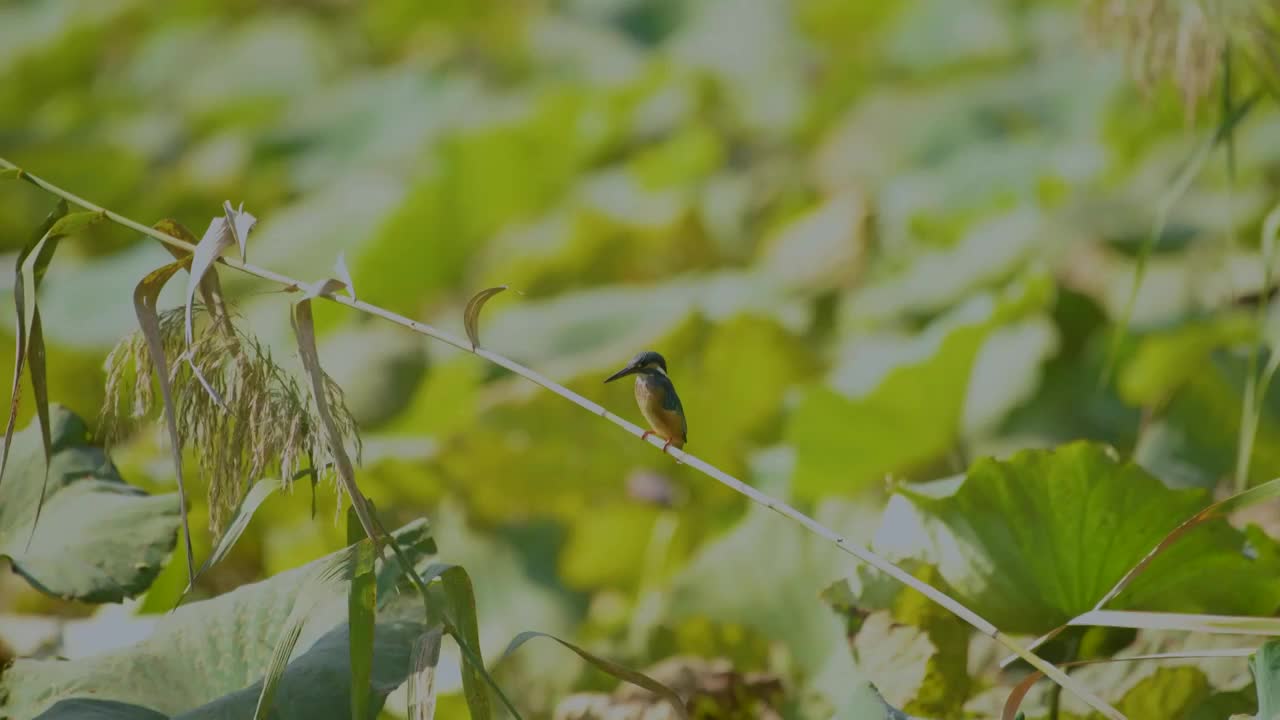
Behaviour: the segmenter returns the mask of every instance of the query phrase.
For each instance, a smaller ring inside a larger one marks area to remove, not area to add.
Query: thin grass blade
[[[479,640],[478,623],[474,593],[469,576],[465,569],[459,566],[441,563],[430,565],[420,577],[425,584],[440,578],[442,592],[427,602],[428,625],[443,621],[445,631],[456,641],[464,660],[462,671],[464,693],[473,720],[482,720],[493,717],[492,707],[484,685],[492,688],[508,711],[518,720],[521,716],[485,667]],[[435,608],[440,608],[443,612],[437,613]]]
[[[78,212],[60,216],[27,256],[19,258],[19,275],[25,276],[22,288],[26,307],[18,310],[24,312],[29,331],[26,350],[27,362],[41,435],[45,466],[45,472],[30,534],[27,540],[27,550],[38,526],[47,493],[49,465],[53,454],[50,427],[47,380],[47,359],[38,304],[38,292],[61,239],[67,235],[81,230],[106,217],[100,212]]]
[[[347,580],[360,544],[369,544],[367,539],[334,555],[302,584],[290,613],[285,622],[285,626],[273,650],[272,657],[264,674],[263,682],[253,720],[266,720],[270,717],[276,689],[287,667],[308,616],[321,601],[335,591],[338,586]]]
[[[283,487],[282,481],[276,478],[263,478],[256,482],[241,502],[231,520],[215,544],[214,549],[195,573],[196,579],[211,567],[224,559],[230,552],[249,525],[255,512],[270,494]],[[180,597],[175,606],[180,606],[192,588],[189,584]]]
[[[1261,93],[1255,93],[1234,108],[1234,112],[1225,116],[1210,136],[1199,143],[1176,176],[1168,189],[1157,201],[1156,212],[1150,234],[1145,238],[1136,258],[1133,282],[1120,315],[1108,352],[1100,384],[1105,384],[1109,379],[1128,329],[1145,274],[1148,261],[1157,241],[1164,233],[1168,223],[1169,215],[1199,175],[1211,151],[1218,145],[1231,137],[1235,129],[1249,113],[1261,97]]]
[[[10,411],[5,433],[3,450],[0,454],[0,481],[2,481],[8,458],[20,402],[21,390],[21,380],[26,359],[27,337],[28,324],[26,311],[27,297],[26,285],[23,270],[27,258],[47,236],[57,221],[66,215],[68,207],[66,201],[60,201],[55,208],[40,225],[20,252],[15,264],[14,297],[16,312],[16,330],[14,371],[11,389]]]
[[[436,627],[423,634],[415,643],[413,654],[414,660],[413,672],[409,679],[407,689],[408,699],[407,703],[409,720],[433,720],[436,706],[436,692],[435,677],[440,655],[442,633],[440,628]]]
[[[1251,635],[1280,636],[1280,618],[1180,613],[1166,613],[1135,611],[1099,610],[1089,612],[1072,619],[1068,624],[1074,626],[1098,626],[1139,629]]]
[[[555,641],[574,652],[600,670],[614,677],[650,691],[666,700],[673,706],[679,717],[687,719],[689,716],[684,702],[674,690],[643,673],[629,669],[616,663],[593,654],[570,642],[550,634],[534,631],[527,631],[521,633],[514,638],[504,653],[504,657],[509,655],[530,639],[537,637],[544,637]]]
[[[351,720],[369,720],[371,710],[370,701],[377,599],[377,577],[375,573],[376,550],[361,526],[357,515],[349,508],[347,514],[347,544],[356,546],[356,551],[352,559],[351,582],[348,592],[349,651],[351,679]]]
[[[1192,659],[1238,657],[1249,657],[1255,653],[1253,648],[1191,650],[1120,657],[1111,657],[1069,662],[1058,666],[1064,668],[1104,663],[1182,659]],[[1015,720],[1019,715],[1019,707],[1029,691],[1045,675],[1038,671],[1033,671],[1019,682],[1010,693],[1003,707],[1001,716],[1002,720]]]

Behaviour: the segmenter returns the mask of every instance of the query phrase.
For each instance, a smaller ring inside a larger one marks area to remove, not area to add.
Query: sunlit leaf
[[[82,230],[105,219],[104,213],[96,211],[82,211],[68,214],[58,219],[48,231],[51,236],[65,236]]]
[[[1004,631],[1042,633],[1092,609],[1124,575],[1180,523],[1207,506],[1206,493],[1198,490],[1172,491],[1136,465],[1117,462],[1104,447],[1077,442],[1052,451],[1026,450],[1005,460],[981,459],[970,468],[967,477],[899,489],[884,517],[877,543],[890,553],[913,556],[936,565],[946,583],[967,606],[987,617],[999,617]],[[1243,552],[1244,536],[1220,519],[1202,524],[1155,559],[1144,572],[1108,604],[1115,609],[1140,608],[1145,611],[1271,613],[1280,603],[1280,589],[1266,559],[1250,560]],[[1205,572],[1213,572],[1215,583],[1203,583]]]
[[[202,574],[211,567],[225,559],[248,527],[256,511],[269,496],[284,485],[279,478],[263,478],[256,482],[243,499],[215,544],[211,553],[199,569],[197,575]]]
[[[293,639],[296,651],[274,683],[274,716],[283,720],[344,720],[350,717],[351,695],[346,593],[351,550],[344,550],[211,599],[190,603],[158,619],[151,636],[133,645],[75,660],[17,660],[0,680],[0,714],[15,717],[35,717],[58,701],[87,697],[124,704],[136,713],[141,708],[186,720],[252,717],[263,693],[265,672],[279,662],[287,640]],[[378,710],[386,696],[408,678],[412,642],[426,630],[421,623],[389,620],[378,624],[375,637],[371,709]],[[410,560],[417,563],[434,547],[422,521],[396,531]],[[399,567],[383,562],[378,572],[400,576]]]

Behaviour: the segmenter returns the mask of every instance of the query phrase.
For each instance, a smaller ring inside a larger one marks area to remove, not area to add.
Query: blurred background
[[[261,219],[247,243],[250,262],[308,281],[326,278],[343,252],[360,298],[461,335],[462,304],[484,286],[512,285],[484,309],[482,342],[639,423],[630,383],[601,383],[641,349],[663,352],[689,419],[689,452],[809,511],[861,542],[870,541],[892,484],[955,475],[976,457],[1089,437],[1112,444],[1172,485],[1213,488],[1234,473],[1246,358],[1223,350],[1255,307],[1238,300],[1263,287],[1262,220],[1280,196],[1280,115],[1268,88],[1266,53],[1223,67],[1231,33],[1199,3],[1030,0],[648,0],[281,0],[269,1],[12,0],[0,4],[0,155],[91,201],[147,224],[170,216],[199,234],[228,199]],[[681,655],[729,659],[734,673],[780,678],[793,705],[832,703],[853,676],[840,618],[818,593],[853,568],[848,558],[588,413],[470,355],[325,302],[316,307],[322,363],[345,390],[366,442],[359,485],[395,523],[430,517],[443,558],[466,565],[475,577],[485,653],[497,654],[519,630],[558,632],[638,668]],[[156,242],[103,223],[65,243],[41,291],[52,397],[93,422],[102,404],[106,352],[137,326],[130,291],[143,274],[171,259]],[[0,647],[8,654],[81,656],[124,643],[171,606],[185,582],[181,552],[139,602],[102,609],[44,598],[13,577],[0,577]],[[203,598],[302,564],[345,544],[331,488],[320,487],[314,518],[309,486],[267,500],[233,554],[199,581]],[[525,711],[544,717],[571,692],[613,687],[556,648],[530,647],[498,667],[498,678]],[[286,294],[226,269],[221,276],[248,328],[284,362],[294,353]],[[151,425],[113,450],[125,478],[158,493],[174,489],[161,427]],[[0,249],[14,254],[54,203],[26,183],[0,184]],[[1264,400],[1251,476],[1280,475],[1280,395]],[[197,558],[209,553],[205,492],[192,463]],[[455,664],[442,676],[442,717],[464,717]],[[12,327],[0,347],[0,377],[12,373]],[[161,305],[182,303],[181,283],[172,284]],[[1128,313],[1130,333],[1111,344]]]

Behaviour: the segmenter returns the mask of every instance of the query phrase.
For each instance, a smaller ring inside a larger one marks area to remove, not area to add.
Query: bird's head
[[[653,351],[644,351],[635,356],[629,364],[605,380],[606,383],[613,381],[630,374],[643,373],[666,374],[667,368],[666,362],[662,355]]]

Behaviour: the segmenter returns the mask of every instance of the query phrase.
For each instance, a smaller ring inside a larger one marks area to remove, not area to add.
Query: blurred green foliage
[[[1246,389],[1276,340],[1260,309],[1231,302],[1265,287],[1261,219],[1280,198],[1280,111],[1272,94],[1253,105],[1173,209],[1149,259],[1139,251],[1178,170],[1229,109],[1275,80],[1266,66],[1238,61],[1188,113],[1175,72],[1143,89],[1129,81],[1122,49],[1094,41],[1080,7],[1063,1],[656,0],[278,2],[0,1],[0,155],[98,204],[147,224],[172,216],[198,232],[228,199],[261,218],[249,241],[249,261],[309,281],[323,279],[344,251],[360,298],[460,334],[463,303],[479,288],[510,283],[481,318],[483,343],[638,422],[629,384],[600,382],[641,349],[662,351],[688,414],[690,452],[807,510],[862,543],[911,497],[933,521],[972,540],[976,556],[913,566],[967,600],[1005,630],[1040,632],[1086,608],[1160,536],[1236,471]],[[772,673],[786,689],[779,711],[789,718],[886,709],[867,681],[883,685],[900,657],[868,656],[845,631],[872,604],[864,588],[830,608],[818,592],[854,572],[847,556],[592,416],[478,359],[337,307],[316,307],[321,357],[361,423],[367,451],[357,479],[392,527],[428,515],[443,559],[464,564],[474,577],[484,651],[492,658],[520,630],[552,631],[638,668],[683,654],[732,659],[735,672]],[[102,357],[135,324],[130,288],[169,256],[152,242],[107,222],[66,239],[42,289],[52,399],[91,419],[102,403]],[[1148,572],[1167,581],[1132,595],[1135,608],[1271,614],[1280,604],[1263,538],[1280,526],[1270,515],[1253,527],[1260,561],[1246,560],[1238,532],[1219,526]],[[333,488],[302,483],[268,498],[231,554],[199,581],[194,594],[208,598],[311,561],[344,545]],[[917,666],[919,683],[880,688],[890,703],[929,717],[953,717],[997,683],[956,672],[966,632],[900,597],[875,609],[911,631],[883,630]],[[534,644],[494,667],[498,679],[530,716],[547,718],[572,690],[609,690],[613,681]],[[286,294],[224,269],[223,281],[248,327],[286,364],[294,361]],[[124,478],[155,493],[174,490],[160,428],[151,424],[111,450]],[[1123,706],[1176,714],[1219,697],[1198,669],[1149,677]],[[0,247],[15,252],[53,202],[28,184],[0,180]],[[1247,478],[1255,484],[1280,474],[1280,388],[1249,404],[1259,422]],[[183,589],[182,558],[169,562],[140,604],[144,613],[165,613]],[[5,578],[0,611],[74,612]],[[203,488],[189,447],[197,558],[210,552]],[[997,463],[975,459],[1086,439],[1139,464],[1118,465],[1092,444]],[[441,667],[441,716],[463,714],[457,661]],[[954,498],[924,502],[922,484],[973,466]],[[1087,545],[1072,529],[1088,516],[1125,547]],[[1128,332],[1108,355],[1141,261],[1146,264]],[[0,337],[0,374],[12,370],[12,334]],[[1010,548],[1016,532],[1057,532]],[[1191,590],[1207,572],[1222,585]]]

